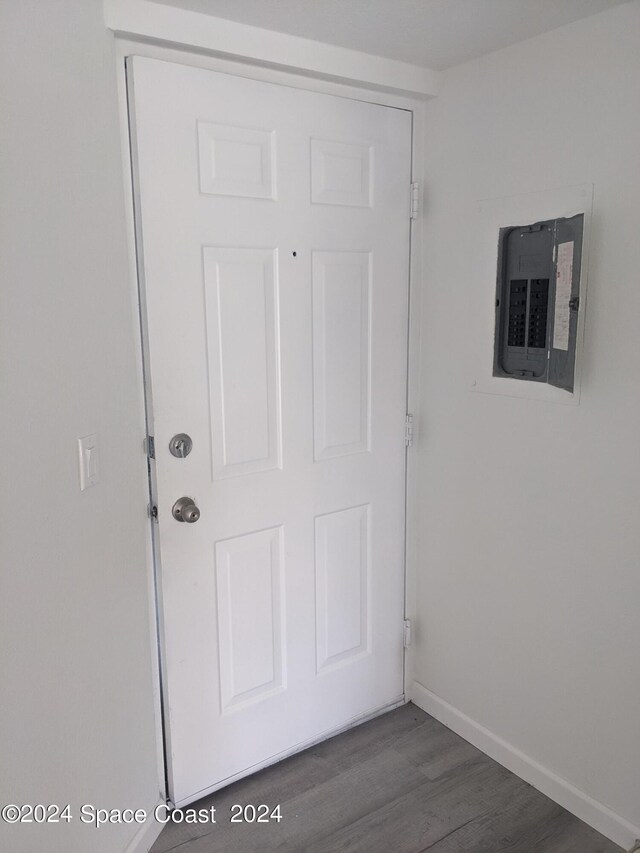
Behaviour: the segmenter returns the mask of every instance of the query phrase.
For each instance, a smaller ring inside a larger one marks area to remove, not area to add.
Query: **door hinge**
[[[158,517],[158,509],[157,505],[153,504],[149,504],[148,507],[148,514],[150,518],[157,521]]]
[[[418,182],[413,182],[410,186],[410,219],[417,219],[420,212],[420,187]]]
[[[411,622],[409,619],[405,619],[403,623],[403,642],[404,648],[408,648],[411,644]]]
[[[146,440],[146,450],[148,458],[155,459],[155,443],[154,436],[149,435]]]
[[[414,425],[413,427],[414,418],[413,414],[409,413],[406,415],[405,426],[405,446],[408,448],[413,446],[414,434]]]

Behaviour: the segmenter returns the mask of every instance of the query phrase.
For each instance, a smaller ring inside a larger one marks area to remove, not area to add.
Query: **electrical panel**
[[[562,218],[502,228],[499,235],[494,358],[493,376],[548,383],[572,393],[574,384],[580,290],[580,281],[584,215],[579,214],[570,218]]]

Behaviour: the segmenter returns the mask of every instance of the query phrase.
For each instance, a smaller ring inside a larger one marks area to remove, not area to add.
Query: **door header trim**
[[[143,0],[104,0],[105,25],[117,35],[205,53],[225,58],[303,74],[310,77],[423,99],[434,97],[438,93],[440,74],[434,70],[394,60],[211,16]]]

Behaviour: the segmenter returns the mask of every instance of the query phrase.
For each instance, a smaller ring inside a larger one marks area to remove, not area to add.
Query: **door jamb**
[[[139,276],[136,231],[133,162],[129,133],[128,97],[125,61],[127,56],[136,55],[165,60],[263,81],[409,110],[412,114],[412,149],[411,178],[423,192],[425,153],[425,100],[384,91],[368,89],[280,70],[214,57],[191,51],[116,36],[116,66],[125,205],[124,211],[128,245],[131,304],[135,319],[134,326],[139,332],[136,341],[139,367],[137,371],[138,395],[142,402],[143,421],[140,425],[141,437],[147,436],[147,424],[152,424],[151,397],[147,373],[146,330],[146,312],[144,304],[144,288],[139,286]],[[421,213],[410,222],[409,298],[407,370],[407,411],[414,414],[413,446],[407,448],[406,464],[405,535],[405,616],[417,629],[416,596],[418,533],[418,468],[417,449],[420,444],[420,323],[422,298],[423,242]],[[154,466],[149,460],[150,522],[147,528],[147,575],[150,599],[151,631],[158,772],[161,799],[167,800],[169,763],[165,761],[165,749],[170,750],[163,721],[164,692],[162,675],[160,639],[162,614],[160,585],[156,582],[159,554],[156,538],[157,529],[151,516],[155,487]],[[404,656],[404,697],[408,702],[410,686],[413,682],[415,646],[408,646]],[[407,217],[410,205],[410,188],[407,186]],[[147,447],[145,441],[140,443],[146,456]]]

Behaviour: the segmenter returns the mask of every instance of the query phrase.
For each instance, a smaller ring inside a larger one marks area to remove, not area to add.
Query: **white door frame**
[[[422,191],[424,184],[425,136],[424,99],[389,91],[384,88],[366,88],[335,82],[335,68],[313,77],[254,64],[245,60],[233,61],[196,52],[191,44],[183,48],[116,37],[116,62],[125,200],[125,212],[129,254],[129,273],[132,310],[135,316],[135,326],[139,329],[137,378],[141,417],[140,428],[141,452],[146,453],[146,379],[144,365],[148,362],[145,347],[145,309],[139,294],[134,209],[134,195],[128,121],[125,57],[131,55],[144,56],[255,79],[412,111],[412,179]],[[417,447],[420,442],[420,426],[417,417],[420,410],[419,387],[420,325],[423,256],[422,219],[420,213],[411,222],[407,382],[407,411],[414,413],[414,442],[407,454],[406,480],[405,589],[405,616],[416,625],[415,594],[418,534],[417,513]],[[167,797],[160,655],[160,642],[162,613],[156,581],[157,543],[154,528],[151,522],[147,527],[147,572],[150,604],[156,717],[158,775],[161,799]],[[411,646],[406,650],[404,668],[405,702],[409,687],[413,682],[413,650]],[[411,196],[407,187],[407,216]],[[421,209],[423,192],[419,192]]]

